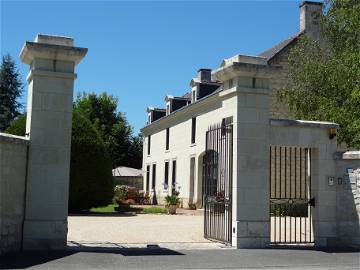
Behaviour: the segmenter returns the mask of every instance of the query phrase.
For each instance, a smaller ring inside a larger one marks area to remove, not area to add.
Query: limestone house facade
[[[266,88],[270,95],[270,110],[264,102],[263,109],[257,117],[251,114],[247,117],[278,118],[292,118],[286,105],[276,102],[275,91],[287,84],[288,64],[287,59],[290,49],[294,46],[301,35],[305,34],[314,39],[319,39],[319,28],[318,19],[323,5],[318,2],[305,1],[300,6],[300,31],[294,35],[256,56],[244,55],[237,55],[223,60],[219,69],[213,71],[209,69],[199,69],[197,76],[190,81],[191,91],[180,97],[176,97],[168,95],[165,98],[165,108],[148,107],[147,111],[148,115],[147,124],[141,131],[144,136],[143,153],[144,189],[155,195],[160,203],[162,198],[171,192],[173,185],[180,192],[180,196],[183,200],[183,206],[187,207],[189,202],[195,203],[201,208],[203,158],[205,147],[205,134],[210,125],[220,122],[225,118],[235,120],[239,105],[237,97],[232,93],[231,89],[242,88],[249,88],[256,92]],[[223,71],[228,69],[235,69],[231,74]]]

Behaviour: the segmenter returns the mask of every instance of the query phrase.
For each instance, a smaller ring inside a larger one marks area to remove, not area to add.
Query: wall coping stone
[[[339,160],[360,160],[360,151],[358,150],[354,150],[356,151],[351,151],[341,152],[339,151],[334,154],[334,159]]]
[[[284,119],[270,119],[270,125],[275,126],[294,126],[303,127],[322,128],[339,128],[339,125],[333,122],[315,121],[300,120]]]
[[[0,143],[2,142],[6,142],[18,144],[29,145],[30,141],[27,137],[13,135],[5,133],[0,133]]]

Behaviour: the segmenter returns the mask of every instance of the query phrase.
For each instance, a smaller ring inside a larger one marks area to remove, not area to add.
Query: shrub
[[[90,122],[78,112],[74,111],[73,118],[72,136],[71,159],[70,185],[69,200],[69,211],[74,211],[87,210],[93,207],[106,206],[110,203],[113,197],[113,182],[111,161],[104,144],[98,132]]]

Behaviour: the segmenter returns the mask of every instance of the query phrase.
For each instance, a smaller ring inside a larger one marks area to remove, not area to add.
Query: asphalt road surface
[[[344,269],[360,269],[360,253],[356,252],[340,252],[305,250],[280,249],[244,250],[227,249],[197,250],[173,250],[159,247],[137,248],[72,248],[64,252],[38,252],[17,254],[4,257],[0,257],[0,269],[22,269],[26,268],[35,269],[148,269]]]

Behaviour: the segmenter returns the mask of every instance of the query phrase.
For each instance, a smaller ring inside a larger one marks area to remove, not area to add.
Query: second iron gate
[[[210,240],[214,240],[228,244],[231,244],[232,234],[232,187],[233,147],[233,126],[231,121],[224,119],[222,123],[217,125],[211,126],[206,133],[206,150],[204,158],[204,170],[203,174],[204,180],[203,190],[204,198],[204,236]]]
[[[315,200],[312,196],[311,171],[312,171],[311,162],[311,148],[275,146],[270,146],[270,227],[271,231],[270,240],[272,244],[302,244],[314,242],[313,234],[312,209],[315,205]]]

